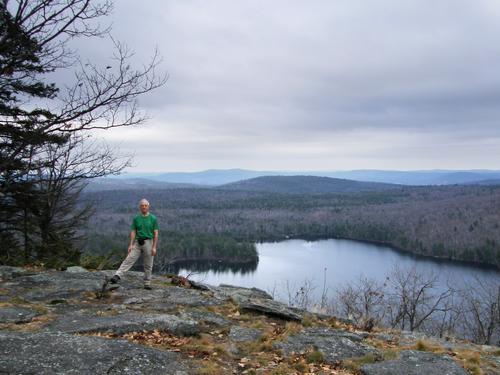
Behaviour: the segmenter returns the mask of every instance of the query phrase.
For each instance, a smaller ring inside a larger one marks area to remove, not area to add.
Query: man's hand
[[[153,247],[151,251],[151,256],[155,257],[154,256],[156,255],[157,251],[156,247]]]
[[[132,250],[133,246],[131,243],[128,248],[128,253],[129,255]]]

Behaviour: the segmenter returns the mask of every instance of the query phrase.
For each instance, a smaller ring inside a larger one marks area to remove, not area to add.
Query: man
[[[149,212],[149,203],[145,198],[139,202],[140,214],[135,216],[131,225],[130,242],[128,249],[128,255],[109,282],[116,284],[127,271],[132,267],[139,257],[142,251],[143,257],[144,279],[144,288],[151,290],[151,280],[153,264],[153,259],[157,252],[158,232],[158,224],[156,216]]]

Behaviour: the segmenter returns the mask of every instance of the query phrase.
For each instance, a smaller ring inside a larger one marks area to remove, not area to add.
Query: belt
[[[152,240],[152,238],[138,238],[137,241],[140,246],[144,245],[145,241],[148,240]]]

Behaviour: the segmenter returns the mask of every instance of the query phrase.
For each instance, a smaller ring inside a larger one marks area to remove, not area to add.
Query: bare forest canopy
[[[86,243],[87,252],[103,251],[113,246],[123,246],[132,216],[137,211],[136,202],[145,195],[152,204],[152,211],[158,216],[162,230],[184,234],[201,233],[226,236],[240,242],[268,241],[289,238],[317,239],[322,238],[346,238],[384,243],[412,253],[428,256],[472,262],[500,267],[500,185],[453,186],[424,186],[418,187],[400,186],[388,190],[339,193],[294,194],[212,188],[193,188],[126,190],[87,192],[82,197],[84,202],[94,202],[96,210],[85,231],[95,241]],[[100,238],[98,247],[95,240]]]

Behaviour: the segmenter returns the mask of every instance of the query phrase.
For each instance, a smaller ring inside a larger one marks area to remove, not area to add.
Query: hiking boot
[[[115,275],[110,279],[110,283],[113,284],[115,284],[119,282],[121,278],[117,275]]]
[[[144,285],[144,289],[148,290],[152,290],[152,289],[151,285]]]

